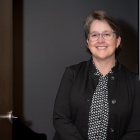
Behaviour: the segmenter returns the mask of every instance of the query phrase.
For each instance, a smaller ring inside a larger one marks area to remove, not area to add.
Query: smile
[[[96,48],[100,50],[106,49],[108,47],[106,46],[97,46]]]

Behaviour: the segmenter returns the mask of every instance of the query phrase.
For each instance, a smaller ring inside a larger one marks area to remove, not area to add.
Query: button
[[[110,128],[110,132],[112,132],[113,134],[114,130],[113,128],[112,128]]]
[[[113,76],[111,76],[111,80],[114,80],[116,78]]]
[[[112,102],[111,100],[112,104],[116,104],[116,100],[112,100]]]

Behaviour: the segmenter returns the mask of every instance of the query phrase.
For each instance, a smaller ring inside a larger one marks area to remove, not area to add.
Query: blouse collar
[[[97,70],[96,69],[95,65],[93,65],[93,63],[92,56],[89,61],[89,71],[94,74]],[[112,68],[112,73],[114,73],[114,74],[118,72],[120,70],[121,66],[121,65],[117,59],[116,60],[115,66]]]

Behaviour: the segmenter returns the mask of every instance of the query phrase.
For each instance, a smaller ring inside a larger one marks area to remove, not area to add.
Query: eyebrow
[[[110,30],[105,30],[101,33],[108,32],[114,32]],[[93,33],[100,33],[97,31],[94,31],[90,32],[90,34]]]

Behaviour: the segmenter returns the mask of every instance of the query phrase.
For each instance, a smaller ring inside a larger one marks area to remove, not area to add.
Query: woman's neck
[[[94,59],[93,57],[93,61],[95,65],[102,75],[104,76],[109,73],[111,69],[115,66],[115,61],[116,61],[114,57],[114,59],[104,60]]]

